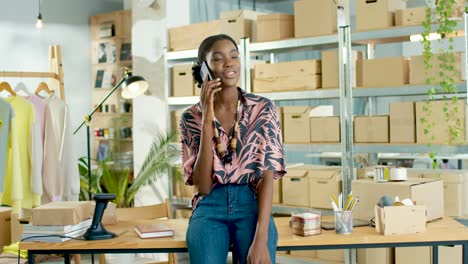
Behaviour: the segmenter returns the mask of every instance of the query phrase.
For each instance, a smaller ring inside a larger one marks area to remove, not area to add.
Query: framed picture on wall
[[[128,61],[132,60],[131,45],[131,43],[122,43],[120,55],[120,60],[123,61]]]

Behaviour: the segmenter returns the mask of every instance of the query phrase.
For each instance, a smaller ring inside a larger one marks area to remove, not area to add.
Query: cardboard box
[[[308,173],[309,181],[309,206],[315,208],[332,209],[330,201],[330,197],[334,195],[338,196],[341,192],[342,183],[341,182],[341,168],[331,168],[327,169],[323,168],[324,169],[309,169]]]
[[[23,207],[19,213],[13,212],[11,214],[11,243],[14,243],[19,241],[23,232],[23,226],[24,224],[28,224],[31,222],[32,214],[32,209],[24,209]]]
[[[253,92],[258,93],[276,92],[299,91],[303,91],[314,90],[321,87],[321,75],[313,74],[315,75],[307,74],[296,74],[298,75],[283,76],[264,78],[258,78],[254,79],[253,84]]]
[[[283,180],[282,182],[283,204],[294,206],[298,206],[309,207],[309,197],[308,170],[299,168],[294,168],[288,169],[288,173],[282,178]]]
[[[184,50],[197,49],[203,40],[209,36],[214,35],[220,34],[222,32],[221,21],[219,20],[209,21],[209,22],[193,24],[169,29],[169,50],[172,51]]]
[[[395,249],[395,257],[396,263],[401,264],[432,264],[432,247],[400,247]],[[453,247],[449,246],[438,246],[438,263],[457,264],[462,264],[462,245],[457,245]]]
[[[175,212],[175,218],[178,219],[182,218],[183,219],[189,219],[191,217],[192,213],[192,209],[176,209]]]
[[[339,87],[339,53],[337,49],[333,49],[335,50],[330,50],[322,51],[322,88],[333,88],[335,89]],[[351,73],[353,77],[352,84],[353,87],[362,86],[362,83],[357,81],[362,81],[362,78],[357,78],[356,64],[357,60],[362,60],[362,53],[358,51],[353,50],[351,56]]]
[[[327,261],[338,262],[344,262],[344,250],[342,249],[331,249],[327,250],[317,250],[316,254],[316,258],[322,263],[322,261],[329,262]]]
[[[290,253],[290,255],[294,257],[294,256],[306,258],[316,258],[316,251],[318,250],[292,250]]]
[[[239,43],[241,38],[250,38],[253,43],[253,36],[252,31],[254,27],[257,17],[259,13],[249,10],[234,10],[232,11],[220,12],[220,18],[222,25],[222,32],[230,36]]]
[[[362,87],[373,87],[371,88],[402,86],[409,83],[409,64],[408,60],[402,57],[391,57],[393,58],[388,58],[365,60],[358,60],[357,63],[358,71],[362,71]]]
[[[276,204],[281,204],[282,202],[282,178],[273,181],[273,203]]]
[[[266,14],[257,16],[257,25],[256,34],[257,32],[256,41],[258,42],[262,42],[278,40],[290,38],[294,38],[294,16],[289,14]]]
[[[414,102],[391,102],[389,108],[390,134],[390,143],[416,143],[416,131],[415,106]]]
[[[352,183],[353,194],[360,199],[359,203],[354,210],[354,218],[368,221],[375,216],[375,205],[384,194],[393,197],[398,196],[401,200],[408,198],[426,206],[427,210],[427,220],[429,221],[440,218],[444,216],[444,205],[443,182],[440,180],[428,179],[408,178],[408,180],[403,182],[394,182],[376,183],[372,180],[366,179],[354,180]]]
[[[406,8],[406,0],[372,0],[374,1],[366,0],[356,0],[356,27],[357,31],[362,31],[378,29],[386,28],[390,27],[394,25],[394,11]]]
[[[32,209],[32,225],[72,225],[77,224],[84,220],[91,218],[93,213],[93,207],[91,201],[78,202],[65,201],[61,202],[54,202],[48,203]]]
[[[310,116],[329,116],[333,115],[333,106],[318,106],[314,107],[304,106],[282,106],[283,112],[283,121],[284,131],[283,129],[284,142],[289,143],[310,143]]]
[[[321,87],[321,78],[320,74],[321,70],[321,64],[320,60],[303,60],[299,61],[294,61],[271,64],[256,64],[254,69],[253,92],[269,92],[292,91],[297,91],[312,90]]]
[[[391,206],[381,207],[375,204],[375,219],[376,231],[381,234],[385,235],[404,234],[408,234],[423,233],[427,231],[426,224],[427,220],[426,215],[426,205],[402,206]]]
[[[423,56],[412,56],[410,59],[410,84],[419,85],[425,84],[427,77],[434,77],[435,79],[432,84],[437,84],[441,82],[442,79],[439,74],[441,70],[440,65],[442,64],[438,58],[439,54],[436,54],[431,58],[430,62],[433,66],[426,76],[426,71],[424,67],[424,60]],[[454,82],[462,82],[463,78],[463,74],[462,70],[464,67],[463,61],[464,54],[460,52],[453,53],[455,61],[453,65],[455,74],[451,76],[454,80]]]
[[[3,250],[3,246],[10,245],[11,243],[11,215],[12,211],[11,208],[7,207],[0,207],[0,254]]]
[[[464,170],[424,170],[422,173],[422,177],[425,178],[440,179],[443,181],[444,195],[444,208],[445,216],[457,216],[468,215],[468,171]]]
[[[394,260],[394,248],[371,248],[367,249],[357,249],[357,263],[362,264],[391,264],[395,263]]]
[[[334,116],[332,117],[310,117],[310,142],[340,142],[340,116]]]
[[[321,60],[300,60],[298,61],[281,62],[270,64],[264,64],[260,63],[256,64],[254,69],[255,73],[255,78],[257,79],[273,77],[285,77],[293,75],[302,74],[308,74],[312,75],[321,73]]]
[[[194,94],[195,84],[194,79],[192,73],[192,64],[184,64],[180,65],[174,65],[172,68],[172,96],[178,97],[179,96],[193,96]]]
[[[445,106],[445,101],[441,100],[442,101],[430,101],[427,106],[427,102],[416,102],[416,139],[418,144],[426,144],[430,143],[437,144],[458,144],[466,142],[465,133],[466,126],[465,121],[465,105],[464,100],[458,100],[456,104],[449,100],[448,103],[448,113],[450,117],[449,123],[445,120],[445,114],[443,110]],[[460,132],[459,139],[450,133],[450,128],[454,129],[457,128],[456,123],[459,119],[460,123]],[[427,127],[427,125],[422,123],[423,117],[429,124],[433,123],[434,126],[430,129],[429,133],[425,135],[424,131]],[[422,110],[425,105],[431,110],[430,114]],[[458,107],[458,112],[454,112],[455,107]],[[434,140],[431,139],[433,135]]]
[[[294,1],[294,36],[297,38],[325,35],[331,35],[337,32],[337,22],[336,11],[337,7],[334,1],[322,0],[318,0],[312,1],[308,0]]]
[[[398,10],[395,11],[395,25],[398,26],[413,26],[422,25],[426,18],[426,7],[418,7],[414,8],[410,8]]]
[[[117,206],[115,203],[111,202],[109,202],[104,212],[101,222],[104,225],[110,225],[117,224]],[[94,205],[92,211],[94,216]]]
[[[185,110],[178,110],[174,111],[171,111],[171,130],[174,134],[175,132],[174,142],[181,142],[180,127],[181,116]]]
[[[389,125],[388,116],[354,116],[354,142],[359,143],[389,143]]]

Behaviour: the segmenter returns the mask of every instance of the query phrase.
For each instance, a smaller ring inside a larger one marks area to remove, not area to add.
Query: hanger
[[[49,95],[53,93],[49,88],[47,84],[44,82],[40,82],[34,93],[38,96],[41,91],[45,91],[48,95],[49,93]]]
[[[16,93],[7,82],[6,83],[5,81],[0,83],[0,92],[2,91],[6,91],[12,95],[12,96],[16,96]]]
[[[29,96],[32,95],[27,88],[25,84],[22,81],[20,82],[15,86],[14,91],[19,93],[20,92],[22,91],[23,92],[27,95]]]

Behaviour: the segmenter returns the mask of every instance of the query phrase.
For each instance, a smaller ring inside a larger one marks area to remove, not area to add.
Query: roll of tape
[[[403,181],[407,180],[407,169],[405,168],[391,168],[390,171],[390,180],[393,181]]]

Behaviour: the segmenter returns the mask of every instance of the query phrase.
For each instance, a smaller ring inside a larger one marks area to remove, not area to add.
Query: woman
[[[195,186],[197,191],[192,201],[193,211],[187,232],[187,243],[191,263],[225,263],[231,242],[241,263],[275,263],[277,231],[271,215],[273,186],[273,180],[286,174],[280,127],[276,109],[270,100],[244,91],[237,87],[241,71],[238,47],[233,39],[226,35],[217,35],[206,38],[201,44],[198,53],[198,65],[193,67],[194,77],[201,89],[200,102],[187,109],[183,114],[181,120],[182,156],[186,184]],[[212,81],[207,76],[203,81],[200,72],[201,64],[205,61],[211,71]]]

